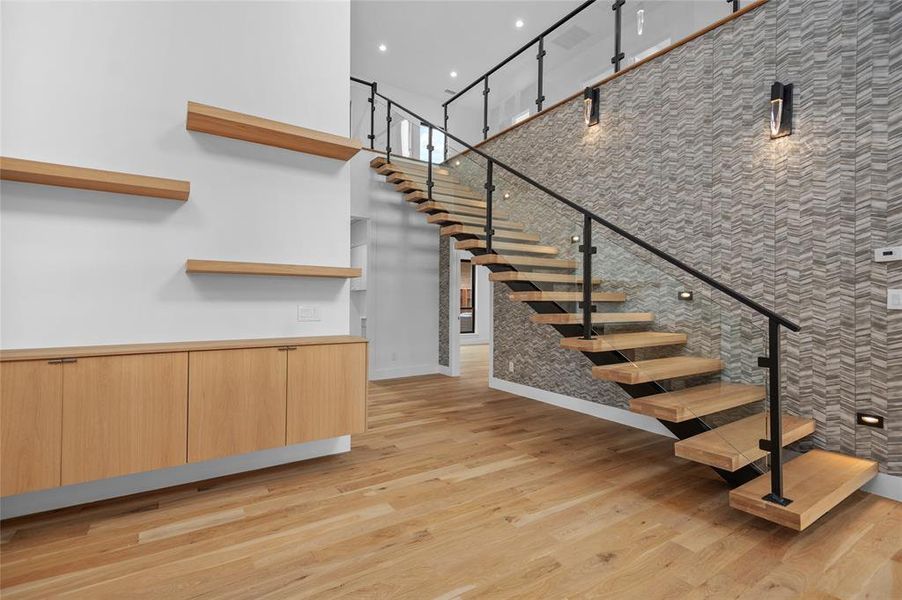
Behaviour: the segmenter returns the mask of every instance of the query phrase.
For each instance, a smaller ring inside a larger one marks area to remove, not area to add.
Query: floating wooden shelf
[[[347,161],[361,150],[361,141],[241,113],[189,101],[187,109],[187,129],[219,136],[288,149],[315,155]]]
[[[207,260],[188,259],[186,263],[186,272],[191,273],[224,274],[286,276],[341,278],[353,278],[360,277],[363,271],[359,268],[336,267],[304,265]]]
[[[169,179],[50,163],[7,157],[0,157],[0,179],[29,183],[153,197],[184,201],[188,199],[191,182]]]

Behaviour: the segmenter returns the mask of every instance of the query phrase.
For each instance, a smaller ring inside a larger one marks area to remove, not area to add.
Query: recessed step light
[[[386,52],[387,50],[387,46],[383,43],[378,45],[378,50],[381,52]]]
[[[521,19],[517,19],[515,22],[515,27],[518,28],[518,29],[523,27],[524,25],[524,21]]]

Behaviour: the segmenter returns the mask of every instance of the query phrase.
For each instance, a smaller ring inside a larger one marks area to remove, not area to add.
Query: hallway
[[[795,597],[805,591],[820,597],[888,599],[900,593],[898,550],[902,544],[902,504],[859,492],[801,535],[729,508],[724,484],[706,467],[674,458],[670,440],[487,388],[487,346],[462,347],[462,378],[454,379],[438,375],[370,383],[369,432],[353,439],[353,453],[3,523],[3,598],[48,598],[68,593],[81,598],[454,598],[459,597],[762,598]]]

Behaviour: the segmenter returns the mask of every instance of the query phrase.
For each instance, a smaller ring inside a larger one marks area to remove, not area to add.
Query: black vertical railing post
[[[538,44],[538,52],[536,57],[538,62],[537,91],[537,97],[535,102],[537,106],[537,112],[541,112],[545,98],[543,94],[543,64],[546,53],[544,49],[544,37],[540,37]]]
[[[728,4],[729,3],[732,4],[732,12],[738,12],[740,9],[740,1],[738,0],[726,0]]]
[[[486,207],[485,236],[486,252],[492,252],[492,240],[494,232],[493,227],[493,193],[495,189],[493,182],[493,161],[488,159],[486,169],[486,181],[485,185],[486,195]]]
[[[375,148],[375,120],[376,104],[375,100],[377,91],[377,82],[372,82],[371,87],[369,102],[371,106],[370,111],[370,131],[368,137],[370,144],[370,148],[371,150]]]
[[[484,110],[483,129],[483,140],[487,139],[487,135],[489,130],[488,119],[488,101],[490,89],[489,86],[489,80],[488,76],[485,76],[484,81],[484,88],[483,93],[484,99],[483,106]]]
[[[588,215],[584,215],[582,238],[582,245],[578,248],[583,255],[582,296],[582,313],[583,339],[589,340],[593,339],[593,333],[592,314],[593,310],[592,297],[592,255],[596,252],[596,248],[592,244],[592,218]]]
[[[625,4],[625,0],[616,0],[611,7],[615,14],[615,33],[614,37],[615,47],[614,55],[611,59],[615,72],[619,72],[621,69],[621,61],[626,57],[622,51],[621,7]]]
[[[782,416],[780,396],[780,322],[770,317],[768,325],[768,356],[759,359],[759,366],[768,367],[769,436],[770,440],[761,440],[759,446],[770,453],[771,483],[771,492],[763,497],[764,500],[784,506],[793,502],[783,496],[782,459]]]
[[[433,129],[431,125],[428,125],[428,133],[427,150],[428,154],[427,173],[427,188],[428,200],[433,200],[433,188],[434,184],[433,179]]]
[[[387,100],[386,125],[386,162],[389,163],[391,162],[390,131],[392,118],[391,115],[392,106],[392,102]]]
[[[446,133],[448,130],[448,122],[449,118],[448,111],[448,106],[444,104],[444,117],[443,128]],[[444,142],[443,161],[447,161],[448,157],[448,139],[447,135],[444,135]]]

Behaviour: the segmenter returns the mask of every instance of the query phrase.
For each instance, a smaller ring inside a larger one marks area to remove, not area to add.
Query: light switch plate
[[[902,289],[887,289],[887,308],[890,310],[902,310]]]
[[[319,313],[317,308],[298,305],[297,310],[297,322],[311,322],[320,321]]]

